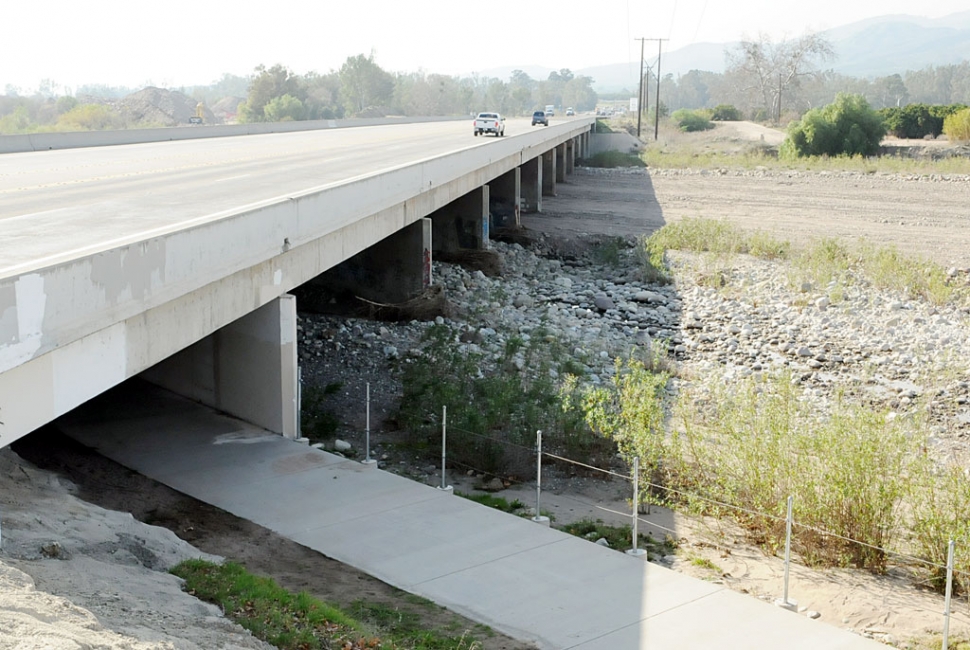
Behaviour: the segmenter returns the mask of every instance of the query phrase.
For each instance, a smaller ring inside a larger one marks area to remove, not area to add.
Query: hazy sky
[[[910,0],[700,0],[552,0],[511,2],[499,0],[322,0],[311,2],[269,2],[180,0],[152,3],[112,0],[46,0],[40,3],[13,0],[5,3],[0,49],[0,93],[9,83],[29,93],[44,78],[71,89],[82,83],[136,86],[151,84],[168,86],[208,84],[226,73],[248,75],[256,65],[281,63],[298,73],[336,70],[348,56],[374,51],[376,63],[393,72],[423,71],[462,75],[508,65],[579,69],[596,65],[639,61],[639,47],[634,37],[669,38],[664,50],[677,49],[694,42],[727,42],[765,32],[776,39],[839,26],[869,17],[897,12],[935,18],[970,9],[969,0],[936,0],[916,4]]]

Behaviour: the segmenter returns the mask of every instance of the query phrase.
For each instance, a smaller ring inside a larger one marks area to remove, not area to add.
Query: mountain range
[[[874,78],[934,66],[959,63],[970,58],[970,10],[934,19],[898,14],[871,18],[821,32],[834,47],[836,57],[826,66],[838,73],[858,77]],[[735,47],[736,43],[697,43],[662,54],[661,73],[678,76],[695,69],[719,73],[725,70],[725,51]],[[573,70],[575,74],[588,76],[594,79],[593,88],[600,93],[618,92],[637,88],[640,62],[627,62]],[[484,76],[508,79],[513,69],[521,69],[535,79],[546,79],[553,70],[539,66],[519,66],[492,69],[479,73]],[[646,65],[655,65],[655,54],[646,59]]]

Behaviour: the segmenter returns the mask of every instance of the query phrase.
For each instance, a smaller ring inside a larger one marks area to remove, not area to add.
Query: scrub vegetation
[[[526,342],[510,336],[504,355],[492,362],[462,347],[457,331],[439,325],[429,329],[422,353],[405,366],[402,424],[418,434],[412,443],[431,449],[440,437],[440,418],[421,404],[449,404],[449,456],[458,468],[526,479],[534,462],[534,430],[544,431],[544,443],[573,459],[604,465],[617,453],[629,468],[638,457],[641,470],[641,502],[662,504],[691,513],[735,519],[751,541],[773,554],[784,544],[786,499],[794,497],[798,555],[811,566],[856,568],[883,573],[898,554],[915,555],[933,565],[918,568],[930,584],[941,588],[943,577],[939,569],[949,538],[963,548],[970,543],[970,481],[959,467],[929,456],[929,426],[919,414],[899,417],[885,409],[854,397],[850,386],[824,407],[806,396],[792,376],[766,373],[728,386],[699,377],[678,380],[675,392],[670,388],[678,368],[660,344],[619,360],[610,379],[595,385],[547,338],[538,333]],[[952,286],[942,268],[889,248],[824,238],[799,248],[762,232],[748,232],[719,220],[689,219],[665,226],[639,244],[643,276],[671,278],[665,262],[671,249],[710,255],[729,269],[735,256],[752,255],[786,264],[793,288],[804,282],[833,287],[855,284],[888,288],[934,304],[969,304],[966,287]],[[961,593],[970,588],[964,572],[957,580]],[[969,559],[961,559],[957,570],[970,571]],[[586,536],[599,529],[586,526],[577,535]]]

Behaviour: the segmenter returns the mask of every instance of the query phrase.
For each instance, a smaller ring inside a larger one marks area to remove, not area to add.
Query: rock
[[[504,482],[500,478],[494,477],[488,481],[483,483],[480,487],[480,489],[490,492],[496,492],[505,489]]]
[[[606,538],[600,537],[602,538],[597,539],[595,543],[595,544],[609,548],[611,548],[610,544]]]
[[[533,307],[535,303],[534,299],[530,296],[525,294],[518,294],[513,301],[513,306],[516,308],[528,308]]]
[[[350,443],[341,439],[335,439],[334,446],[334,450],[341,452],[349,451],[353,447]]]
[[[821,617],[821,613],[817,611],[811,610],[806,611],[806,616],[811,619],[817,619]]]
[[[594,297],[594,304],[597,309],[601,311],[605,311],[615,309],[615,304],[613,300],[604,294],[599,294]]]

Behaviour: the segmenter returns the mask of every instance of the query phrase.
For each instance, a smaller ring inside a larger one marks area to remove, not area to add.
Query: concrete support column
[[[542,195],[547,196],[556,196],[556,183],[558,179],[557,170],[557,150],[553,149],[542,154]]]
[[[577,139],[571,139],[565,143],[566,149],[566,174],[571,174],[574,172],[576,155]]]
[[[541,213],[542,209],[543,169],[544,161],[541,155],[520,166],[521,192],[520,201],[521,211],[529,213],[534,212]]]
[[[557,183],[562,183],[566,181],[567,165],[567,143],[562,143],[556,147],[557,166],[555,178]]]
[[[471,249],[480,250],[489,248],[489,225],[490,185],[484,185],[447,204],[430,215],[433,226],[433,250],[441,252],[455,252],[461,249]]]
[[[432,223],[431,218],[423,218],[408,225],[315,278],[308,283],[325,294],[349,297],[357,296],[369,301],[388,304],[402,303],[419,294],[431,285]]]
[[[167,389],[286,437],[297,437],[297,374],[296,297],[285,294],[142,373],[143,378]]]
[[[521,225],[520,214],[520,205],[522,181],[521,168],[517,167],[494,179],[488,186],[489,192],[489,210],[491,214],[492,226],[497,227],[517,227]]]

